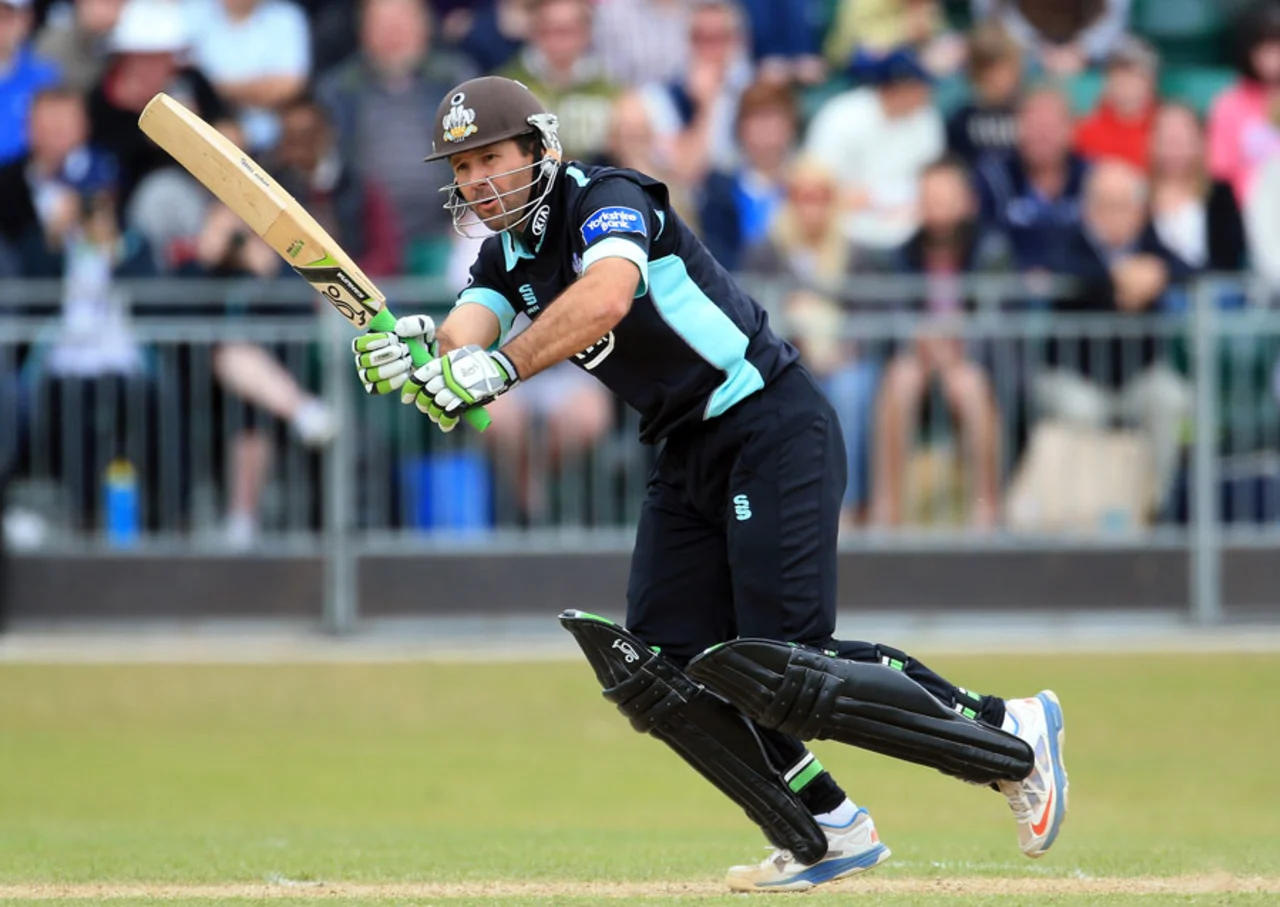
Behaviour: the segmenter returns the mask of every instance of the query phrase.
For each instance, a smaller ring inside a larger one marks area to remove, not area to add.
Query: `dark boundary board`
[[[1174,610],[1190,608],[1187,551],[1176,548],[1067,551],[842,551],[837,603],[841,611],[935,612],[942,611]],[[134,556],[11,556],[8,573],[9,617],[17,621],[106,619],[320,618],[324,593],[324,566],[318,557],[275,557]],[[366,556],[357,562],[361,614],[371,617],[553,614],[566,607],[595,608],[617,613],[624,608],[628,558],[625,553],[473,554],[452,557],[437,553]],[[1263,548],[1226,550],[1222,567],[1224,605],[1229,616],[1280,616],[1280,592],[1274,578],[1275,551]],[[466,596],[445,594],[450,575],[467,583]]]

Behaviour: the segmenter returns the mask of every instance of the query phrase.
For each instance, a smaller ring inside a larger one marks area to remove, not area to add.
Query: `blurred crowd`
[[[846,524],[899,525],[905,521],[922,410],[941,413],[954,440],[966,494],[963,521],[986,528],[1004,520],[1009,465],[1030,445],[1021,399],[1037,418],[1096,430],[1131,425],[1151,451],[1150,514],[1169,508],[1192,406],[1185,359],[1142,327],[1101,345],[1056,338],[1034,360],[1018,339],[973,342],[955,326],[977,307],[956,278],[984,274],[1059,275],[1077,288],[1002,302],[1004,309],[1106,314],[1128,319],[1186,311],[1184,285],[1197,272],[1248,272],[1280,286],[1280,0],[390,0],[0,0],[0,277],[62,277],[67,284],[61,339],[41,352],[40,376],[61,386],[145,380],[140,354],[105,290],[115,276],[283,277],[283,263],[135,128],[139,111],[158,90],[174,95],[264,162],[373,277],[401,275],[463,278],[477,245],[453,234],[438,191],[449,179],[446,164],[423,164],[438,101],[454,83],[487,72],[524,81],[559,117],[566,155],[584,162],[635,168],[668,182],[677,207],[729,271],[789,282],[782,322],[840,409],[850,461]],[[533,423],[545,428],[553,463],[598,444],[618,422],[615,406],[586,378],[566,366],[498,401],[491,444],[518,463]],[[215,371],[227,391],[283,419],[315,446],[333,436],[332,414],[264,348],[229,343],[215,352]],[[862,311],[927,316],[914,335],[876,344],[841,340],[843,323]],[[861,276],[918,275],[926,292],[869,303],[846,292]],[[506,471],[523,511],[538,511],[544,486],[516,466]],[[231,522],[249,539],[256,492],[247,480]],[[265,457],[248,435],[233,459],[250,464]]]

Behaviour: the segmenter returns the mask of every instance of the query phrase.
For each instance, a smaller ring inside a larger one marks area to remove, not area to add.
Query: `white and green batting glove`
[[[412,357],[408,341],[416,340],[434,355],[435,325],[432,318],[422,315],[413,315],[397,319],[394,332],[371,332],[355,338],[351,344],[359,377],[367,393],[374,395],[384,395],[394,393],[406,383],[413,367]]]
[[[520,380],[508,356],[500,352],[488,352],[477,345],[468,345],[432,360],[414,372],[404,384],[401,396],[402,403],[413,404],[446,432],[455,428],[462,414],[471,407],[485,404],[514,387]]]

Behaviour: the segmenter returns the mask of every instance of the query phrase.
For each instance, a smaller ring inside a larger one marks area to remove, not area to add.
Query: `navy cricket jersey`
[[[505,232],[486,239],[456,304],[482,304],[499,316],[504,339],[517,313],[524,312],[533,320],[593,263],[608,257],[622,257],[639,267],[641,279],[630,311],[610,333],[570,360],[593,375],[642,415],[641,440],[649,444],[665,438],[678,428],[715,418],[763,387],[799,356],[795,348],[771,331],[764,308],[742,291],[670,207],[666,186],[635,171],[567,163],[549,197],[517,235]]]

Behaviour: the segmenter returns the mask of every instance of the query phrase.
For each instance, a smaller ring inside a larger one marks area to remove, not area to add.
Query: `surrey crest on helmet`
[[[447,142],[460,142],[479,130],[475,123],[475,109],[464,107],[465,93],[457,91],[450,100],[450,109],[442,120],[443,140]]]

